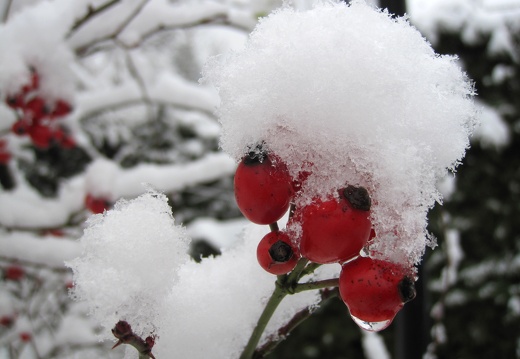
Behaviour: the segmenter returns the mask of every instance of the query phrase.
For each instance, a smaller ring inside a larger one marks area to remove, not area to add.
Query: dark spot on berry
[[[351,205],[355,209],[366,211],[369,211],[371,207],[371,200],[367,190],[363,187],[357,187],[350,185],[343,190],[343,195]]]
[[[255,165],[261,163],[266,159],[267,159],[267,152],[266,147],[264,142],[261,142],[261,143],[254,146],[249,146],[248,149],[248,153],[242,159],[245,165]]]
[[[290,245],[280,240],[279,240],[273,244],[269,249],[269,253],[272,259],[277,262],[282,263],[289,261],[293,256],[293,251]]]
[[[406,276],[398,283],[398,289],[401,299],[403,303],[406,303],[412,300],[416,297],[416,291],[415,286],[413,281],[410,277]]]

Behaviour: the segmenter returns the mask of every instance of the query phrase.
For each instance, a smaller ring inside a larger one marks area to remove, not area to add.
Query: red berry
[[[1,141],[0,139],[0,164],[2,164],[4,165],[8,163],[11,158],[11,154],[7,148],[7,146],[6,141],[2,139]]]
[[[301,224],[301,238],[300,249],[302,256],[314,262],[324,264],[338,262],[344,262],[358,255],[369,239],[371,231],[370,208],[370,198],[367,191],[362,187],[349,186],[339,191],[339,196],[324,201],[317,199],[313,203],[295,211],[293,219]]]
[[[4,165],[8,163],[9,162],[11,158],[11,154],[9,152],[5,151],[0,151],[0,165]]]
[[[31,68],[31,80],[29,84],[23,86],[21,90],[21,91],[24,95],[33,90],[37,90],[39,88],[39,84],[40,80],[39,75],[35,69]]]
[[[343,265],[339,279],[339,290],[342,299],[349,309],[351,315],[358,325],[366,330],[375,331],[381,330],[390,325],[397,312],[403,307],[405,303],[415,298],[415,289],[412,277],[411,270],[395,263],[363,257],[358,258]]]
[[[103,198],[94,197],[93,195],[89,194],[88,194],[85,199],[85,205],[89,210],[95,214],[103,213],[103,212],[111,206],[110,202]]]
[[[293,270],[300,256],[299,256],[297,248],[291,243],[291,239],[286,232],[276,231],[272,231],[263,237],[259,243],[257,249],[257,258],[260,265],[263,269],[272,274],[279,275],[285,274]]]
[[[13,133],[19,136],[22,136],[27,134],[31,125],[30,126],[30,122],[24,119],[19,119],[21,120],[18,120],[12,125],[11,130]]]
[[[27,342],[31,341],[32,337],[32,335],[30,333],[26,332],[20,332],[19,335],[21,341],[23,342]]]
[[[21,280],[24,276],[25,274],[25,270],[20,266],[14,264],[7,267],[4,272],[4,278],[7,280],[17,281]]]
[[[0,317],[0,326],[11,327],[14,322],[15,318],[12,316],[7,315],[5,316]]]
[[[25,113],[34,121],[38,121],[49,115],[49,111],[44,99],[38,96],[37,96],[27,102],[24,108]]]
[[[29,135],[31,139],[34,146],[38,148],[45,149],[49,147],[53,139],[54,135],[52,129],[47,126],[38,124],[33,124],[29,129]]]
[[[17,94],[7,97],[6,102],[7,105],[11,108],[16,109],[20,109],[24,107],[25,103],[25,99],[23,95],[21,94]]]
[[[259,224],[270,224],[275,222],[281,218],[287,211],[294,193],[292,186],[292,182],[286,165],[276,156],[260,149],[259,153],[253,151],[244,157],[238,166],[234,180],[235,197],[239,208],[244,216],[254,223]]]
[[[52,118],[61,117],[66,115],[71,112],[72,108],[71,108],[70,104],[63,100],[59,99],[58,99],[55,104],[54,108],[50,114]]]
[[[68,134],[66,129],[62,128],[59,128],[53,132],[53,139],[57,144],[63,148],[68,149],[72,148],[75,146],[75,142],[73,138]]]

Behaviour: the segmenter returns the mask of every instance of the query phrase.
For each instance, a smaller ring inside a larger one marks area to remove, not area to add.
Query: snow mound
[[[349,5],[329,1],[317,3],[312,10],[298,11],[288,7],[281,8],[259,22],[243,50],[212,59],[204,69],[204,81],[213,83],[220,92],[221,104],[217,112],[223,128],[221,147],[238,161],[251,146],[263,142],[286,163],[294,179],[303,171],[312,171],[295,203],[300,206],[310,203],[314,197],[325,197],[347,183],[367,187],[372,197],[372,219],[377,236],[371,247],[371,255],[413,264],[420,261],[426,245],[433,245],[426,230],[428,209],[443,199],[436,187],[437,181],[458,165],[469,145],[468,137],[476,122],[476,108],[472,98],[474,91],[472,83],[458,66],[456,57],[438,55],[416,29],[403,18],[394,19],[386,12],[374,8],[361,1],[354,1]]]
[[[134,331],[146,336],[157,329],[152,323],[157,323],[159,314],[164,301],[177,278],[178,269],[189,260],[188,252],[189,240],[183,227],[176,226],[165,195],[150,190],[132,201],[119,200],[114,209],[98,215],[93,215],[87,222],[87,226],[81,239],[82,255],[66,264],[74,271],[74,287],[73,295],[76,299],[86,301],[93,316],[104,327],[110,329],[121,319],[130,322]]]

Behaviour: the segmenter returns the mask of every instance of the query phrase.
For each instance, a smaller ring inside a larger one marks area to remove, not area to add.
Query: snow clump
[[[94,319],[109,330],[120,320],[128,320],[135,332],[146,336],[157,330],[156,324],[169,291],[177,279],[177,270],[188,261],[189,240],[184,228],[176,225],[165,195],[150,190],[132,201],[121,200],[116,203],[114,209],[98,215],[91,216],[80,242],[82,247],[82,255],[66,264],[74,271],[74,288],[73,297],[86,302]],[[113,337],[107,329],[108,339]]]
[[[372,199],[372,221],[377,235],[370,248],[372,256],[410,264],[418,263],[427,245],[434,245],[427,232],[427,212],[435,203],[443,200],[435,184],[450,171],[454,171],[469,145],[468,138],[476,122],[476,107],[472,99],[474,92],[473,84],[459,67],[455,57],[438,55],[416,29],[404,18],[393,18],[387,12],[376,9],[362,1],[354,1],[349,5],[339,2],[318,2],[312,10],[300,11],[285,7],[260,20],[243,50],[214,58],[204,69],[204,80],[213,83],[219,91],[221,99],[218,115],[223,128],[221,147],[237,161],[253,146],[263,142],[286,163],[294,179],[303,171],[312,173],[305,182],[296,203],[299,207],[310,203],[313,198],[329,196],[347,183],[367,187]]]
[[[72,72],[70,65],[75,55],[63,40],[67,31],[72,25],[75,19],[73,2],[65,0],[56,0],[55,2],[43,1],[21,12],[17,13],[9,20],[8,24],[0,24],[0,81],[0,92],[3,96],[7,94],[11,95],[15,93],[24,85],[30,82],[30,67],[34,68],[40,76],[41,91],[46,97],[51,99],[62,98],[70,101],[74,86]],[[82,4],[87,2],[82,0]]]

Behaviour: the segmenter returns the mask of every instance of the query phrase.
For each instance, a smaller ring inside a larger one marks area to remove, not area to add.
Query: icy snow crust
[[[205,80],[214,83],[219,90],[221,103],[218,114],[223,127],[221,147],[238,161],[248,150],[248,146],[263,142],[287,164],[293,178],[301,171],[312,171],[296,204],[300,206],[307,204],[316,196],[327,197],[347,183],[366,187],[371,194],[373,223],[377,236],[371,248],[371,255],[401,262],[418,263],[427,245],[434,245],[426,232],[426,215],[429,208],[442,200],[435,183],[456,167],[469,145],[468,137],[474,125],[476,112],[472,98],[474,91],[472,84],[457,64],[457,58],[435,54],[429,43],[404,18],[393,19],[385,12],[377,10],[361,1],[354,1],[350,6],[343,3],[322,2],[306,12],[283,7],[260,21],[243,50],[215,58],[204,70]]]

